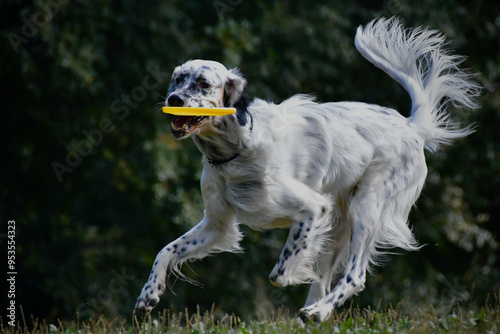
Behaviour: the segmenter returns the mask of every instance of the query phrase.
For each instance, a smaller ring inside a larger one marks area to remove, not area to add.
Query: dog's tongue
[[[204,116],[175,116],[171,125],[173,130],[178,131],[187,131],[191,129],[191,128],[195,126],[205,118],[207,118]]]
[[[175,116],[173,120],[173,125],[174,127],[179,129],[182,128],[184,124],[188,124],[195,118],[197,118],[194,116]]]
[[[195,125],[199,122],[204,118],[206,118],[203,116],[178,116],[174,118],[173,123],[172,123],[174,128],[179,129],[188,129]]]

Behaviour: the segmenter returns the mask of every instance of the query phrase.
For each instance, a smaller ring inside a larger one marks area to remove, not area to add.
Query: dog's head
[[[165,103],[166,106],[190,107],[220,108],[225,107],[237,107],[237,112],[236,116],[240,123],[243,118],[242,113],[246,113],[246,103],[242,104],[243,93],[246,83],[246,81],[237,68],[229,70],[223,65],[215,61],[197,60],[190,60],[174,70]],[[172,123],[172,133],[175,138],[182,139],[190,136],[191,134],[199,132],[205,127],[211,124],[217,125],[220,119],[228,116],[176,116]]]

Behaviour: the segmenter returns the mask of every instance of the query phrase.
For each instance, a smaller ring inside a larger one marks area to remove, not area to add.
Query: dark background
[[[447,311],[458,304],[483,303],[488,294],[499,292],[500,275],[498,240],[500,213],[500,92],[500,3],[492,1],[408,0],[374,1],[252,1],[248,0],[174,1],[19,1],[5,0],[0,3],[1,146],[0,205],[2,254],[7,251],[7,220],[16,220],[16,302],[28,317],[55,319],[96,318],[100,315],[129,317],[158,250],[197,223],[203,214],[199,188],[201,155],[190,141],[175,142],[169,134],[170,117],[160,112],[172,68],[191,58],[215,59],[231,67],[238,66],[248,77],[250,95],[278,102],[296,93],[315,93],[320,101],[357,100],[393,107],[407,115],[410,109],[408,94],[386,75],[362,58],[353,47],[355,28],[377,17],[398,15],[407,26],[427,26],[445,33],[454,52],[468,56],[463,65],[479,73],[477,79],[484,88],[479,111],[456,110],[455,117],[464,123],[476,122],[477,133],[434,155],[428,154],[429,174],[425,189],[410,217],[414,232],[423,247],[419,252],[393,256],[368,279],[366,290],[354,300],[362,306],[406,302],[414,307],[431,304],[438,310]],[[234,313],[245,318],[259,317],[284,304],[295,313],[305,300],[307,287],[272,288],[267,278],[286,238],[286,231],[255,232],[245,228],[244,254],[220,254],[184,267],[185,273],[205,286],[200,288],[181,281],[173,282],[175,294],[167,292],[157,308],[177,311],[215,308],[216,312]]]

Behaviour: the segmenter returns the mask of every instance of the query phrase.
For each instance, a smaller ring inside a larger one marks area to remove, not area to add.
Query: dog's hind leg
[[[331,292],[315,303],[301,309],[300,315],[303,320],[312,318],[322,321],[328,318],[333,310],[354,294],[362,290],[366,279],[366,272],[371,257],[375,251],[376,239],[380,225],[379,221],[381,209],[377,209],[377,192],[371,196],[367,196],[358,194],[358,199],[354,198],[353,201],[359,200],[359,213],[362,215],[353,214],[352,218],[352,229],[349,246],[350,251],[348,260],[345,266],[344,273]],[[357,204],[350,204],[357,206]]]
[[[158,304],[160,295],[164,292],[166,285],[166,280],[169,274],[173,272],[179,276],[183,276],[180,272],[179,266],[184,262],[189,260],[200,259],[213,252],[230,251],[234,252],[240,250],[239,245],[242,236],[235,222],[225,223],[205,217],[201,222],[179,238],[165,246],[158,254],[153,265],[149,278],[144,286],[138,299],[135,308],[143,312],[149,312]]]
[[[301,317],[305,319],[316,317],[320,320],[324,320],[329,317],[333,309],[341,305],[350,297],[363,289],[366,279],[366,273],[371,263],[377,264],[377,258],[384,253],[376,248],[385,248],[400,247],[407,250],[417,250],[418,246],[407,224],[409,211],[419,195],[425,180],[426,171],[425,162],[423,156],[410,161],[403,158],[404,165],[397,168],[386,168],[385,172],[380,171],[376,177],[371,176],[361,181],[349,204],[347,220],[351,223],[350,253],[342,276],[332,291],[319,301],[300,310]]]

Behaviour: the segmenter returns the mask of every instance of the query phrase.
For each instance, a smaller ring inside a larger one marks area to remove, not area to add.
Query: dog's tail
[[[356,48],[365,58],[388,74],[408,91],[412,102],[410,121],[425,140],[425,147],[431,151],[435,151],[443,144],[449,144],[454,140],[468,135],[474,131],[471,126],[463,128],[457,123],[452,121],[446,110],[449,101],[456,106],[464,106],[470,108],[477,108],[476,104],[472,99],[480,94],[480,86],[472,81],[470,75],[462,71],[458,67],[464,58],[459,56],[451,55],[444,50],[445,38],[438,32],[423,28],[409,29],[404,29],[396,18],[374,20],[364,27],[359,27],[355,39]]]

